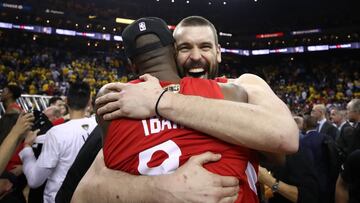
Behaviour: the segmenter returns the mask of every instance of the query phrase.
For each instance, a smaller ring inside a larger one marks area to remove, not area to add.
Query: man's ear
[[[218,63],[221,63],[222,60],[221,55],[221,48],[220,44],[218,44],[216,49],[217,55],[217,57],[216,58]]]

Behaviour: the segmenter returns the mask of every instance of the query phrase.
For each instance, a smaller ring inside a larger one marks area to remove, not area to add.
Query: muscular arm
[[[248,96],[248,103],[244,103],[220,100],[209,99],[193,96],[187,96],[176,94],[166,93],[159,103],[159,111],[162,116],[181,124],[194,129],[211,135],[228,142],[263,151],[282,153],[291,153],[297,151],[298,145],[298,129],[286,105],[274,94],[269,86],[260,78],[254,75],[249,74],[245,74],[233,82],[244,88]]]
[[[235,202],[239,188],[237,179],[232,177],[222,177],[211,173],[202,168],[202,164],[211,161],[218,161],[221,156],[208,153],[192,157],[189,161],[178,169],[174,174],[158,176],[138,176],[130,175],[124,172],[107,169],[104,164],[103,153],[101,149],[94,162],[79,184],[72,198],[72,202],[80,203],[85,202],[89,203],[94,202],[148,202]]]
[[[205,133],[231,143],[245,146],[253,149],[270,152],[283,153],[291,153],[297,151],[298,145],[298,130],[289,110],[283,102],[274,94],[269,86],[259,77],[249,74],[245,74],[233,82],[242,86],[248,94],[248,103],[243,103],[223,100],[209,99],[196,96],[181,95],[168,92],[164,94],[159,103],[158,110],[161,116],[188,127]],[[155,115],[155,104],[162,90],[157,80],[147,74],[143,79],[147,82],[135,85],[113,84],[109,87],[118,91],[123,91],[122,95],[116,94],[108,94],[103,97],[98,99],[97,103],[111,102],[98,110],[99,115],[107,114],[103,117],[108,120],[120,117],[141,118],[151,117]]]

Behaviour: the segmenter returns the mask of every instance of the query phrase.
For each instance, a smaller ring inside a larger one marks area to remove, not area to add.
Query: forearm
[[[161,100],[158,107],[161,116],[185,126],[205,133],[227,142],[259,150],[279,153],[284,152],[293,152],[295,147],[285,145],[287,138],[293,139],[295,133],[297,133],[292,126],[295,125],[288,120],[260,106],[244,103],[221,100],[209,99],[193,96],[187,96],[170,93],[166,93]]]
[[[287,184],[281,181],[279,181],[279,189],[278,193],[280,194],[292,202],[294,202],[294,203],[298,201],[298,188],[295,186]]]
[[[37,161],[31,148],[29,147],[25,147],[20,153],[19,155],[23,163],[23,171],[26,177],[28,183],[31,188],[36,188],[42,185],[46,180],[51,173],[52,171],[51,169],[40,167],[37,165]]]
[[[341,175],[339,175],[336,183],[335,198],[335,203],[347,203],[349,199],[348,188],[346,184],[341,177]]]
[[[284,197],[292,202],[297,202],[298,198],[298,188],[295,186],[287,184],[281,181],[279,181],[278,190],[277,192]],[[270,177],[268,178],[262,183],[268,186],[269,187],[271,187],[276,183],[276,179],[274,177]]]
[[[101,176],[92,176],[95,178],[88,179],[86,178],[81,181],[76,189],[71,202],[81,203],[84,202],[90,203],[93,202],[95,203],[100,202],[114,203],[125,202],[168,202],[167,200],[171,195],[165,190],[163,188],[166,184],[157,182],[164,178],[161,176],[156,176],[156,178],[151,176],[137,176],[133,175],[120,171],[116,171],[107,169],[103,169]],[[122,183],[120,184],[108,184],[115,182]],[[87,173],[92,173],[90,169]],[[98,191],[95,193],[92,191]]]
[[[15,132],[10,131],[10,132],[7,136],[3,141],[0,147],[0,173],[2,173],[12,156],[19,142],[20,135],[13,133]]]

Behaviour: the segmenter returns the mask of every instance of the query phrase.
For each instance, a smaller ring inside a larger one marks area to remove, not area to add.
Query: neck
[[[336,123],[337,127],[339,127],[345,122],[347,121],[345,120],[341,120],[340,122]]]
[[[168,62],[170,61],[146,68],[140,70],[140,74],[142,75],[146,73],[151,75],[157,78],[161,81],[167,81],[175,83],[178,83],[180,80],[181,79],[178,74],[177,71],[175,62]]]
[[[7,99],[9,100],[4,101],[4,105],[6,109],[13,103],[15,102],[15,101],[11,99]]]
[[[76,119],[80,119],[85,117],[85,110],[73,110],[71,109],[69,110],[70,120]]]

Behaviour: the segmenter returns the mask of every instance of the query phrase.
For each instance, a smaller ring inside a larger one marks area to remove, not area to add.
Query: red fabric
[[[15,102],[11,104],[10,104],[8,108],[8,110],[11,110],[9,111],[14,110],[18,112],[23,112],[23,110],[20,105]]]
[[[16,149],[6,167],[6,171],[9,171],[15,168],[16,165],[22,165],[22,162],[18,154],[19,154],[19,152],[23,149],[24,145],[22,142]]]
[[[53,121],[52,122],[53,126],[59,125],[64,123],[65,121],[65,119],[64,118],[61,118],[57,119]]]
[[[162,165],[158,168],[161,174],[172,172],[178,167],[177,164],[182,165],[192,156],[209,151],[222,154],[221,160],[217,162],[205,164],[204,167],[210,171],[222,175],[236,176],[240,181],[240,190],[237,202],[248,202],[246,203],[259,202],[256,194],[250,189],[245,171],[249,162],[254,162],[254,152],[246,148],[229,144],[207,135],[181,126],[171,121],[161,118],[154,117],[148,119],[140,120],[124,119],[120,119],[112,121],[109,126],[103,149],[106,166],[110,168],[125,171],[134,174],[138,174],[155,175],[160,174],[149,174],[149,171],[143,171],[144,167],[147,169]],[[180,94],[202,96],[207,98],[224,99],[221,90],[216,81],[193,78],[185,78],[180,81],[181,88],[180,89]],[[169,157],[180,151],[180,157]],[[146,164],[141,166],[140,162]],[[153,153],[148,152],[153,150]]]
[[[221,83],[227,83],[228,79],[229,78],[222,77],[219,77],[215,78],[215,81]]]

